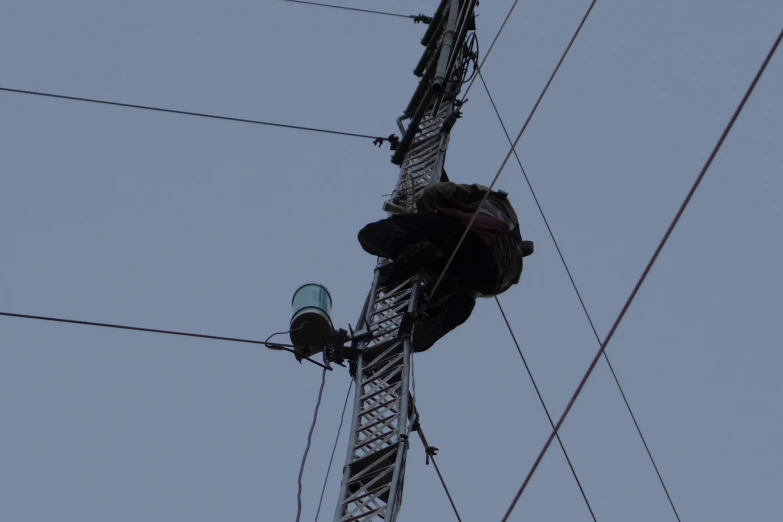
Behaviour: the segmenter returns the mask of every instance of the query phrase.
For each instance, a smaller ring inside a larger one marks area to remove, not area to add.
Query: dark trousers
[[[497,282],[497,265],[492,248],[485,244],[474,233],[469,232],[445,274],[458,280],[458,288],[443,306],[439,306],[437,310],[430,310],[429,318],[416,325],[413,334],[413,351],[424,351],[449,332],[466,321],[475,307],[475,293],[489,293]],[[420,242],[431,242],[444,254],[434,266],[432,275],[437,278],[457,245],[465,229],[460,223],[436,213],[396,215],[367,225],[359,232],[358,239],[364,250],[373,255],[394,260],[408,247]]]

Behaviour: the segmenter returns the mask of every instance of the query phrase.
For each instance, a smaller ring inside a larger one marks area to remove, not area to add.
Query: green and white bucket
[[[293,316],[290,323],[290,338],[293,345],[297,347],[302,354],[309,356],[321,352],[333,335],[333,327],[330,316],[332,301],[330,293],[325,286],[315,283],[309,283],[303,285],[296,290],[292,299]]]

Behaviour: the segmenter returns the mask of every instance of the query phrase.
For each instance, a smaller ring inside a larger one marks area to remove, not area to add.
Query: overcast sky
[[[303,281],[320,281],[332,290],[336,325],[354,323],[369,287],[374,260],[360,249],[355,235],[365,223],[384,217],[380,206],[398,176],[389,151],[366,140],[0,93],[0,310],[259,339],[288,327],[291,294]],[[296,510],[296,479],[319,383],[320,369],[258,346],[0,318],[0,520],[10,521],[293,521]],[[779,520],[783,507],[781,300],[783,56],[777,55],[766,72],[608,350],[683,521]],[[520,156],[603,338],[783,24],[783,3],[775,0],[664,0],[655,2],[600,0],[520,143]],[[10,1],[0,5],[0,86],[105,99],[387,136],[412,95],[424,26],[405,19],[328,10],[276,1]],[[469,322],[415,359],[417,400],[425,429],[464,521],[499,521],[551,430],[493,300],[481,300]],[[523,235],[537,244],[519,283],[501,298],[552,415],[559,415],[598,347],[517,165],[511,162],[499,180],[519,213]],[[563,427],[561,435],[600,522],[676,520],[604,362],[600,363]],[[512,133],[516,135],[590,1],[522,0],[485,65],[485,78]],[[476,85],[453,132],[446,166],[454,181],[490,183],[509,147],[484,92]],[[510,520],[589,521],[589,514],[557,445],[552,446]],[[312,521],[350,377],[340,368],[330,373],[304,481],[304,519]],[[400,521],[452,520],[454,514],[417,440],[411,445]],[[484,53],[513,2],[480,2],[477,33]],[[437,2],[354,0],[351,5],[412,14],[434,12]],[[332,520],[346,449],[342,437],[320,520]]]

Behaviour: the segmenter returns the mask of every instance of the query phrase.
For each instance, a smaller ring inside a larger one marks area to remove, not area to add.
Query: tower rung
[[[379,395],[384,393],[388,394],[392,393],[396,391],[400,388],[401,383],[397,383],[389,389],[380,389],[366,396],[363,396],[359,399],[364,402],[371,400]]]
[[[362,433],[366,431],[370,430],[382,424],[388,424],[392,421],[396,420],[396,415],[388,418],[381,418],[374,422],[358,430],[358,433]]]

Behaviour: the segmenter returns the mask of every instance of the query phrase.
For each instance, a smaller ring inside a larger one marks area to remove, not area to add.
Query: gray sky
[[[337,325],[355,321],[370,283],[373,261],[355,242],[360,226],[384,216],[380,205],[397,177],[388,152],[361,140],[0,93],[0,269],[0,310],[254,338],[287,328],[292,293],[302,281],[319,280],[331,288]],[[289,521],[296,512],[296,478],[317,392],[320,370],[258,347],[5,318],[0,324],[0,519],[10,521]],[[608,350],[684,521],[777,520],[781,515],[783,417],[779,321],[783,311],[780,263],[783,56],[776,55]],[[739,2],[701,0],[648,2],[600,0],[519,146],[518,150],[603,337],[783,24],[783,3],[772,0]],[[265,1],[80,2],[5,2],[0,9],[0,85],[380,135],[390,134],[417,81],[410,72],[420,56],[423,26],[404,20]],[[499,521],[550,431],[547,421],[493,301],[481,301],[469,323],[414,360],[421,420],[465,521]],[[501,297],[552,414],[558,416],[598,348],[519,170],[512,162],[498,181],[517,207],[525,237],[537,243],[519,284]],[[601,362],[562,429],[562,436],[600,522],[675,520],[609,373]],[[521,1],[484,69],[486,78],[512,133],[516,134],[589,2]],[[455,181],[489,183],[509,148],[485,95],[477,84],[453,133],[447,169]],[[552,446],[511,520],[586,521],[590,518],[558,447]],[[305,477],[304,520],[312,520],[349,380],[346,370],[330,373]],[[453,514],[418,442],[411,445],[401,521],[452,520]],[[484,52],[512,2],[482,2],[477,27]],[[437,3],[363,1],[351,5],[415,14],[432,12]],[[331,521],[346,449],[342,439],[321,519]]]

